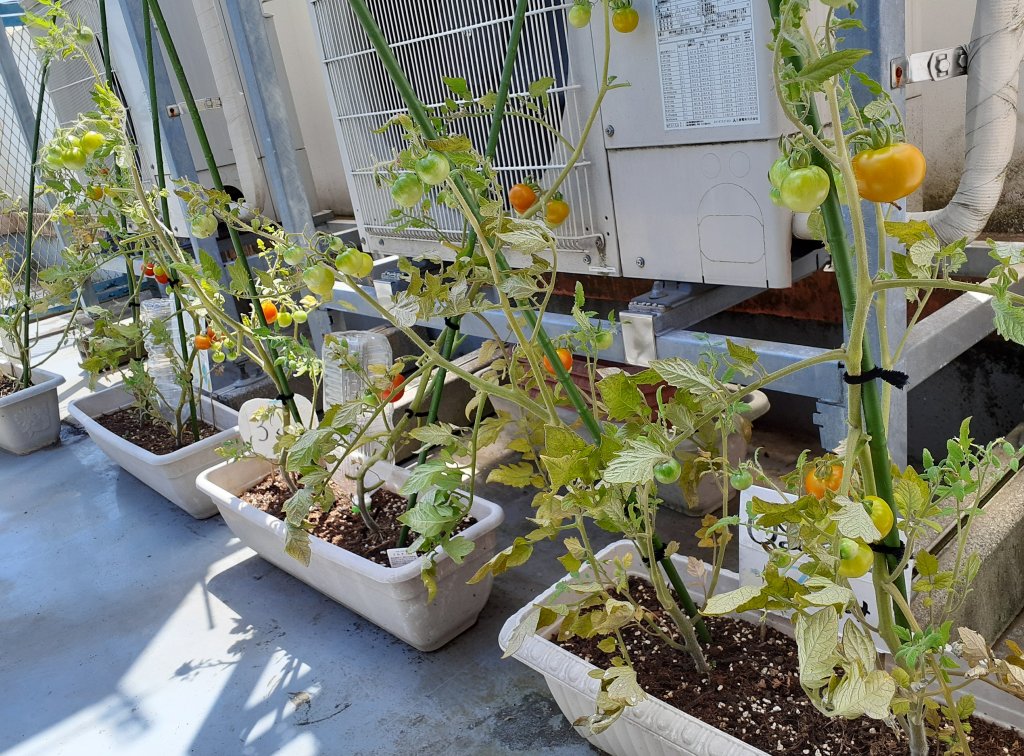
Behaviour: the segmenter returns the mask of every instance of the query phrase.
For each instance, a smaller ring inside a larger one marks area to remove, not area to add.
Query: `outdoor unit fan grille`
[[[387,190],[375,185],[373,166],[389,159],[405,145],[395,129],[383,134],[372,133],[392,117],[407,110],[345,0],[311,0],[324,55],[324,60],[364,230],[380,237],[431,240],[433,232],[414,229],[395,230],[388,217],[395,206]],[[429,106],[441,105],[452,96],[442,77],[464,78],[475,97],[496,91],[511,29],[515,0],[469,0],[432,6],[430,12],[411,0],[371,0],[367,3],[421,100]],[[534,0],[530,4],[512,85],[511,107],[517,110],[516,97],[527,94],[531,83],[549,76],[555,81],[550,90],[550,106],[537,115],[575,145],[583,128],[579,86],[570,69],[564,0]],[[548,186],[566,164],[571,152],[565,144],[544,128],[526,118],[507,117],[494,162],[502,185],[507,188],[529,176]],[[584,158],[573,170],[561,190],[573,209],[569,220],[558,230],[559,247],[578,250],[595,237],[588,162]],[[486,143],[489,117],[477,116],[461,119],[451,131],[466,134],[481,153]],[[434,207],[433,218],[442,232],[455,239],[463,233],[462,217],[448,208]]]

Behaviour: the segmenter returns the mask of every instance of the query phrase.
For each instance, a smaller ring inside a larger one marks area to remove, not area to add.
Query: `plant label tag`
[[[419,556],[415,551],[409,548],[393,548],[386,551],[391,568],[398,568],[417,560]]]
[[[274,447],[285,427],[293,422],[283,401],[275,399],[257,398],[246,401],[240,408],[238,414],[239,435],[242,441],[250,444],[256,454],[273,461],[276,457]],[[315,427],[317,418],[310,400],[297,394],[294,401],[300,416],[309,428]]]

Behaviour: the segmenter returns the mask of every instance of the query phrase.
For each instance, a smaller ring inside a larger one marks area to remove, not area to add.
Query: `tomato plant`
[[[860,196],[869,201],[883,203],[893,203],[915,192],[922,184],[926,176],[927,168],[925,157],[916,146],[906,143],[896,143],[876,149],[871,149],[860,152],[853,158],[853,167]]]
[[[564,348],[560,348],[555,350],[560,362],[566,371],[570,370],[573,364],[574,359],[571,350]],[[543,364],[546,370],[553,375],[557,373],[553,364],[546,355],[543,360]]]

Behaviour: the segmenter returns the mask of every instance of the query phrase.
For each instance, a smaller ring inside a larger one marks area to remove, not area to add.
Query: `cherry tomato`
[[[217,338],[216,332],[212,326],[207,328],[206,334],[211,340],[212,343],[218,341],[218,336]]]
[[[212,357],[213,361],[217,363],[221,363],[225,361],[226,357],[224,352],[220,350],[217,350],[212,353]]]
[[[63,155],[62,151],[50,146],[44,154],[43,161],[48,167],[55,170],[63,167]]]
[[[308,268],[303,272],[302,277],[305,284],[313,293],[325,298],[332,296],[335,279],[334,271],[327,265],[323,263],[319,263]]]
[[[679,479],[681,472],[681,465],[678,460],[673,458],[654,466],[654,477],[656,481],[662,484],[671,484],[675,482]]]
[[[80,146],[87,155],[91,155],[105,143],[105,137],[97,131],[88,131],[81,137]]]
[[[82,148],[77,146],[72,146],[62,152],[61,157],[63,165],[68,168],[74,170],[80,170],[84,169],[87,163],[87,158],[86,154]]]
[[[563,348],[558,348],[556,353],[562,365],[567,371],[571,369],[573,362],[573,356],[569,349]],[[543,360],[543,364],[546,370],[552,374],[556,374],[555,367],[546,355]]]
[[[626,6],[615,10],[612,16],[612,24],[616,31],[624,34],[633,32],[637,27],[639,23],[639,15],[635,8],[631,6]]]
[[[576,2],[570,10],[568,14],[568,23],[575,28],[580,29],[587,27],[591,21],[592,11],[592,7],[589,0],[584,0],[584,2]]]
[[[142,271],[144,276],[148,277],[152,277],[156,274],[154,273],[155,267],[152,262],[148,262],[143,265]]]
[[[417,161],[415,165],[416,174],[423,183],[433,186],[443,183],[448,177],[451,171],[450,163],[445,156],[435,151],[431,151]]]
[[[562,199],[560,195],[557,195],[547,203],[545,210],[545,218],[548,224],[553,227],[558,227],[570,216],[570,206]]]
[[[382,401],[387,402],[394,403],[400,400],[404,395],[404,384],[405,380],[402,375],[395,375],[389,387],[379,392],[379,395]]]
[[[212,342],[209,336],[204,334],[195,335],[194,342],[196,349],[203,351],[210,349]]]
[[[733,473],[730,477],[730,485],[736,490],[741,491],[749,489],[753,483],[753,477],[749,470],[745,469],[741,469]]]
[[[282,257],[288,265],[297,266],[301,265],[306,260],[306,252],[302,248],[295,245],[288,245],[282,253]]]
[[[840,560],[838,570],[840,576],[848,578],[858,578],[870,571],[874,561],[873,553],[869,546],[861,541],[847,538],[842,538],[839,547]]]
[[[819,499],[825,498],[826,489],[835,492],[839,490],[843,476],[843,466],[837,463],[830,466],[824,477],[819,477],[817,468],[810,470],[806,475],[804,479],[805,487],[808,493]]]
[[[89,26],[82,25],[74,34],[75,42],[80,46],[85,46],[91,44],[95,39],[95,35]]]
[[[364,277],[370,274],[373,269],[373,260],[370,255],[355,249],[346,249],[335,257],[335,264],[338,270],[344,274],[358,278]]]
[[[911,194],[921,186],[926,176],[927,166],[925,157],[916,146],[905,143],[897,143],[882,148],[860,152],[853,159],[853,167],[861,197],[872,202],[885,203],[895,202]]]
[[[871,518],[874,525],[881,535],[879,540],[884,539],[892,529],[895,521],[894,515],[892,510],[888,503],[882,498],[875,496],[865,496],[863,503]]]
[[[287,312],[281,312],[278,316],[276,323],[278,327],[283,328],[287,328],[291,326],[293,321],[293,316]]]
[[[198,238],[206,238],[212,236],[217,230],[218,222],[215,216],[211,213],[207,213],[193,218],[191,225],[191,230],[193,235]]]
[[[160,272],[162,273],[154,273],[155,280],[160,284],[165,285],[170,281],[169,277],[166,273]]]
[[[94,201],[100,201],[104,196],[104,190],[102,186],[94,185],[89,185],[86,190],[86,194],[88,198]]]
[[[828,175],[824,170],[817,166],[795,169],[785,178],[780,188],[781,199],[785,206],[794,211],[808,213],[818,208],[827,197],[831,187]]]
[[[781,193],[779,189],[775,187],[771,187],[769,195],[771,200],[774,205],[782,207],[783,203]]]
[[[422,199],[424,190],[423,185],[417,175],[412,173],[406,173],[398,177],[392,186],[391,191],[392,197],[397,204],[405,208],[411,208],[417,205]]]
[[[602,330],[598,332],[595,338],[595,345],[598,351],[603,351],[612,347],[615,341],[614,336],[611,331]]]
[[[781,188],[782,184],[792,171],[788,156],[782,156],[775,161],[769,170],[768,178],[772,186],[777,189]]]
[[[306,311],[302,310],[298,310],[293,313],[293,318],[295,323],[302,324],[306,322],[308,317]]]
[[[534,188],[525,183],[520,183],[513,186],[509,191],[509,201],[514,210],[520,214],[527,212],[537,201],[537,194]]]
[[[268,325],[274,323],[278,317],[278,310],[275,304],[269,301],[263,301],[261,304],[261,308],[265,319]]]

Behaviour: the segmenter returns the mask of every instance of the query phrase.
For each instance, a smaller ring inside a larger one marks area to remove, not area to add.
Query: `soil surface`
[[[381,530],[380,536],[371,533],[358,512],[352,511],[350,495],[332,482],[332,486],[338,503],[326,514],[317,507],[312,507],[307,519],[313,525],[312,534],[332,544],[384,566],[391,567],[386,550],[396,547],[401,527],[398,517],[407,510],[407,499],[381,487],[371,494],[370,514]],[[283,505],[291,496],[291,491],[275,471],[241,496],[242,500],[281,520],[285,520]],[[466,518],[457,530],[461,532],[476,522],[476,518]]]
[[[13,394],[21,388],[20,384],[15,380],[3,374],[0,374],[0,399]]]
[[[794,754],[814,756],[895,756],[909,752],[902,731],[894,733],[883,722],[864,718],[857,720],[830,719],[818,713],[799,684],[797,646],[791,638],[771,628],[761,628],[743,621],[727,618],[706,618],[714,642],[704,650],[713,668],[708,678],[697,673],[689,656],[634,628],[624,634],[641,685],[646,692],[769,754]],[[977,719],[972,719],[971,749],[975,756],[1024,756],[1024,736]],[[599,667],[608,668],[611,656],[596,648],[600,638],[586,640],[574,638],[558,644]],[[631,577],[630,589],[635,599],[652,610],[661,620],[662,628],[672,628],[672,622],[660,611],[653,590],[644,582]],[[932,753],[942,754],[947,749],[934,743]]]
[[[193,443],[192,433],[187,422],[182,439],[182,445],[178,445],[173,433],[165,426],[158,424],[143,416],[136,409],[126,408],[95,419],[99,424],[126,440],[156,455],[169,454]],[[200,420],[200,438],[205,439],[219,432],[217,428]]]

